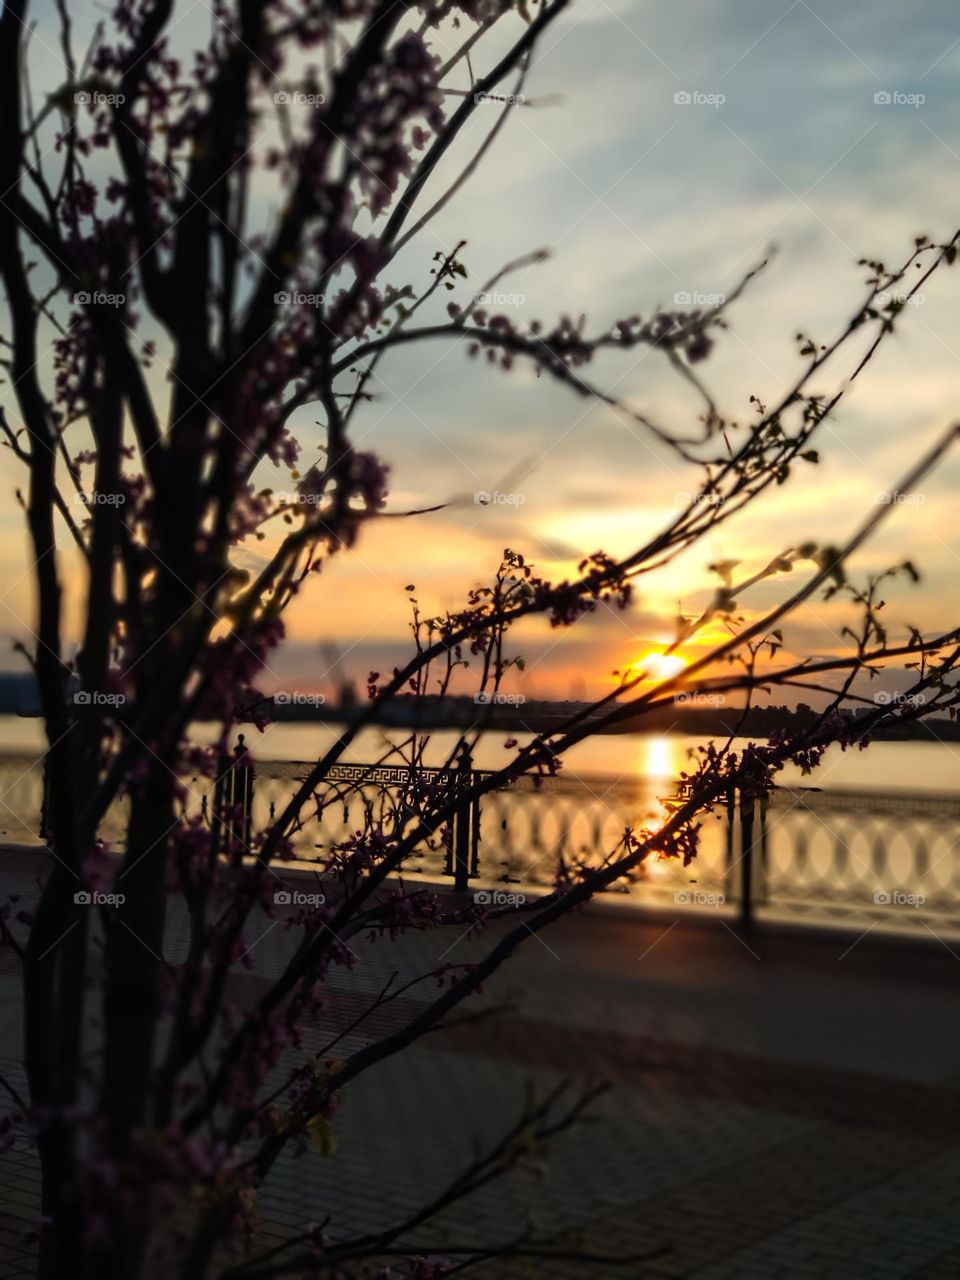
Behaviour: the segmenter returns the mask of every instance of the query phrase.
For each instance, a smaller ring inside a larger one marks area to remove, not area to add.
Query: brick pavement
[[[541,947],[533,941],[482,998],[512,997],[512,1010],[488,1021],[442,1030],[353,1083],[337,1120],[338,1152],[281,1161],[260,1196],[266,1242],[330,1213],[343,1233],[364,1232],[397,1220],[459,1170],[475,1139],[490,1141],[513,1117],[527,1084],[546,1089],[564,1078],[605,1077],[614,1086],[595,1106],[593,1120],[558,1139],[540,1176],[519,1171],[444,1214],[428,1235],[435,1248],[510,1238],[528,1221],[547,1234],[577,1230],[585,1250],[657,1255],[625,1270],[590,1264],[489,1262],[471,1271],[483,1280],[617,1276],[640,1280],[811,1280],[815,1277],[945,1280],[960,1273],[960,1033],[956,1028],[957,960],[943,948],[892,948],[825,937],[760,937],[746,949],[723,929],[589,914],[560,926]],[[306,1027],[307,1053],[349,1024],[393,968],[406,977],[437,962],[439,939],[422,934],[398,944],[355,942],[357,965],[331,974],[331,1005],[322,1028]],[[29,1276],[31,1248],[21,1241],[36,1212],[37,1177],[31,1152],[16,1149],[0,1167],[0,1280]],[[15,978],[1,976],[0,1069],[20,1080],[15,1059]],[[277,973],[293,941],[290,933],[255,922],[258,975]],[[429,995],[416,989],[402,1007],[380,1011],[363,1032],[350,1033],[346,1050],[389,1031]],[[254,999],[266,977],[237,975],[233,995]],[[463,962],[476,953],[477,941],[462,938],[448,958]],[[171,921],[169,953],[182,946],[182,922]]]

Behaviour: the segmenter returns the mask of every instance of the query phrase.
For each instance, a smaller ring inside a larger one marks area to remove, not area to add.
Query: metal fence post
[[[48,838],[49,802],[49,792],[50,788],[48,762],[45,755],[42,766],[42,798],[40,815],[39,836],[42,841],[46,842]]]
[[[725,802],[726,814],[725,843],[724,891],[727,897],[732,899],[735,893],[734,874],[736,851],[736,833],[735,826],[737,793],[735,786],[731,785],[727,787]]]
[[[254,769],[247,757],[244,735],[240,734],[232,757],[223,754],[218,761],[218,774],[215,785],[211,826],[213,846],[218,854],[233,843],[232,862],[241,866],[244,853],[250,850],[252,834],[252,814],[254,787]]]
[[[237,866],[242,865],[243,854],[250,852],[252,833],[252,816],[255,769],[247,756],[247,750],[244,744],[244,735],[240,734],[235,752],[235,761],[233,771],[233,799],[234,811],[237,815],[235,834],[238,845],[233,858]]]
[[[471,835],[471,867],[470,874],[475,880],[479,875],[480,819],[480,796],[474,796],[471,805],[471,821],[470,825]]]
[[[217,772],[215,782],[211,818],[211,843],[214,854],[218,855],[222,848],[222,820],[228,800],[228,785],[232,763],[230,757],[224,753],[218,757]]]
[[[754,890],[753,876],[754,866],[753,854],[754,834],[755,801],[753,794],[746,794],[740,790],[740,890],[738,923],[741,930],[746,931],[750,930],[753,924]]]
[[[464,747],[457,765],[454,784],[458,802],[454,818],[453,842],[454,862],[454,886],[456,891],[467,891],[470,875],[470,855],[473,832],[472,827],[472,806],[469,795],[472,779],[472,759],[468,750]]]

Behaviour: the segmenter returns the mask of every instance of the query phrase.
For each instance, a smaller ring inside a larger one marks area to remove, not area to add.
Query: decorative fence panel
[[[700,819],[700,847],[696,860],[684,869],[677,860],[648,860],[634,882],[610,887],[630,903],[675,912],[735,914],[744,929],[755,920],[791,921],[960,937],[960,798],[949,795],[807,789],[779,789],[762,801],[734,795]],[[595,775],[522,780],[458,806],[446,840],[437,833],[418,847],[403,866],[406,876],[440,882],[449,878],[458,889],[514,886],[534,892],[550,890],[560,868],[612,855],[627,827],[655,826],[666,815],[663,784]],[[381,830],[411,829],[425,793],[455,795],[485,775],[463,763],[450,769],[419,769],[388,765],[337,764],[303,812],[303,821],[292,837],[298,862],[324,861],[333,847],[372,823]],[[241,856],[272,819],[280,815],[311,767],[305,762],[258,762],[254,767],[243,754],[224,762],[219,779],[194,778],[189,782],[186,813],[200,813],[212,825],[224,849]],[[18,843],[38,839],[43,798],[42,765],[29,756],[0,757],[0,839]],[[108,839],[122,841],[125,814],[121,804],[109,813],[104,829]]]

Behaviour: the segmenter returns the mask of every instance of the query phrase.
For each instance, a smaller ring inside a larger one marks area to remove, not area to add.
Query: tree
[[[468,663],[481,691],[494,692],[517,659],[506,648],[511,627],[534,613],[563,628],[604,602],[627,608],[635,579],[693,545],[815,454],[811,441],[894,327],[901,304],[882,301],[911,272],[908,297],[955,257],[957,240],[918,243],[898,270],[868,261],[865,299],[828,346],[801,339],[802,369],[789,393],[741,427],[723,417],[697,371],[753,275],[716,308],[630,316],[591,330],[584,320],[522,326],[465,296],[463,246],[437,256],[425,282],[388,284],[391,265],[474,171],[519,103],[536,44],[567,2],[361,0],[341,7],[246,0],[216,6],[212,30],[189,65],[172,54],[172,0],[121,1],[80,60],[67,0],[59,2],[64,81],[35,106],[28,86],[27,0],[10,0],[0,20],[0,251],[8,336],[3,347],[19,420],[2,419],[6,443],[30,480],[25,505],[38,607],[29,655],[39,683],[47,742],[49,873],[35,914],[4,910],[2,938],[22,959],[28,1098],[12,1089],[8,1133],[24,1125],[37,1142],[44,1186],[40,1276],[138,1277],[161,1257],[189,1278],[223,1271],[222,1245],[252,1216],[256,1190],[286,1146],[325,1135],[338,1097],[353,1080],[445,1019],[530,936],[656,856],[694,857],[698,819],[730,785],[763,792],[787,760],[813,767],[828,745],[853,733],[838,713],[884,661],[912,660],[917,700],[877,706],[856,723],[859,743],[884,722],[953,708],[958,629],[890,641],[880,616],[882,577],[853,585],[846,564],[889,509],[872,511],[843,547],[789,547],[760,573],[736,578],[736,564],[713,565],[721,585],[704,616],[678,619],[677,645],[713,617],[728,621],[730,640],[652,690],[630,672],[598,707],[604,724],[669,704],[686,689],[743,695],[770,683],[819,692],[827,706],[802,733],[736,751],[732,739],[704,754],[659,829],[628,832],[599,864],[560,867],[554,892],[506,912],[410,889],[395,877],[423,840],[447,839],[458,797],[423,778],[420,735],[396,745],[411,779],[391,820],[376,820],[320,860],[328,902],[296,915],[301,947],[258,1004],[223,1021],[228,977],[252,910],[272,910],[273,869],[310,813],[343,798],[330,770],[388,700],[445,688]],[[519,361],[635,422],[702,470],[701,490],[657,536],[621,560],[597,552],[569,581],[550,582],[511,549],[487,586],[471,588],[462,610],[428,618],[414,600],[414,653],[399,671],[371,679],[368,702],[249,850],[216,844],[208,827],[183,812],[184,777],[200,767],[212,777],[236,721],[262,702],[254,685],[268,653],[283,640],[283,611],[331,556],[347,554],[371,520],[386,518],[387,466],[350,442],[384,353],[442,336],[508,370]],[[353,933],[458,927],[521,911],[478,966],[441,972],[442,987],[423,1015],[337,1064],[300,1062],[272,1096],[265,1087]],[[412,1223],[387,1223],[379,1236],[328,1241],[319,1229],[265,1257],[250,1246],[230,1275],[339,1274],[378,1261],[412,1275],[441,1275],[489,1253],[550,1252],[536,1239],[484,1242],[429,1265],[406,1246],[407,1231],[515,1162],[528,1135],[545,1136],[572,1121],[589,1099],[546,1098]],[[641,415],[588,376],[594,355],[643,347],[658,351],[703,401],[696,430],[675,430]],[[857,618],[845,656],[776,667],[783,618],[818,592],[849,593]],[[479,795],[527,773],[556,771],[564,751],[598,727],[582,713],[519,749],[510,765],[474,785]],[[76,543],[87,571],[78,694],[64,652],[60,551],[65,537]],[[267,479],[298,462],[290,415],[315,404],[327,433],[324,459],[298,476],[296,495],[274,493]],[[437,175],[476,110],[493,96],[500,106],[483,143],[438,192]],[[78,883],[104,894],[121,877],[125,899],[98,912],[106,942],[102,970],[92,968],[93,912],[74,899]],[[189,954],[180,967],[162,960],[168,900],[184,903],[191,922]],[[763,618],[744,624],[739,602],[760,579],[799,580]],[[105,814],[122,800],[129,807],[124,845],[115,857],[101,839]],[[260,538],[271,548],[255,576],[237,567],[236,548]],[[257,214],[256,181],[266,172],[281,200],[275,218]],[[923,478],[953,440],[954,429],[904,477],[904,489]],[[271,151],[258,142],[257,121],[276,111],[284,143]],[[220,725],[218,746],[201,748],[190,734],[200,719]],[[504,51],[477,74],[493,28],[510,33]],[[169,373],[169,404],[152,388],[148,370],[158,360]],[[437,56],[439,29],[460,40],[454,56]],[[92,1011],[102,1014],[102,1043],[91,1043]],[[469,92],[454,90],[454,73],[470,75]],[[482,722],[457,745],[470,748]]]

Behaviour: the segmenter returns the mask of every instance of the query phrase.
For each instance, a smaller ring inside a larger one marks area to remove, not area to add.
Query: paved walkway
[[[960,957],[943,945],[881,944],[874,935],[761,934],[745,943],[719,922],[697,926],[685,918],[637,919],[594,908],[530,942],[478,999],[489,1004],[510,998],[510,1009],[492,1019],[442,1030],[354,1082],[336,1121],[338,1152],[282,1161],[261,1196],[265,1243],[329,1213],[344,1233],[372,1230],[402,1217],[460,1170],[475,1142],[491,1143],[513,1119],[528,1083],[542,1091],[563,1079],[606,1078],[613,1087],[594,1107],[594,1119],[558,1139],[540,1176],[520,1171],[445,1214],[428,1236],[436,1248],[509,1239],[530,1222],[544,1233],[578,1232],[582,1248],[598,1253],[656,1254],[650,1261],[619,1270],[599,1264],[488,1262],[469,1272],[485,1280],[519,1277],[742,1280],[880,1277],[948,1279],[960,1275]],[[495,936],[491,929],[481,941],[434,932],[399,941],[355,941],[357,964],[330,974],[331,1005],[323,1028],[305,1027],[307,1053],[320,1048],[334,1029],[346,1026],[395,969],[402,979],[433,967],[443,951],[449,961],[466,962]],[[30,1248],[20,1241],[36,1212],[36,1174],[31,1153],[17,1150],[4,1158],[0,1182],[0,1280],[30,1275]],[[251,929],[257,972],[237,978],[237,994],[255,997],[288,954],[293,935],[264,919]],[[7,963],[2,983],[2,1070],[16,1072],[16,980]],[[411,997],[338,1046],[339,1055],[390,1030],[421,1004]],[[27,882],[23,855],[1,855],[8,881]],[[182,927],[173,922],[167,952],[174,957],[183,943]]]

